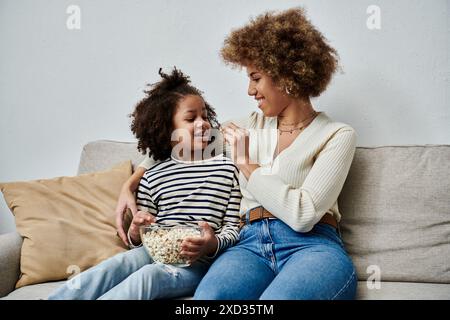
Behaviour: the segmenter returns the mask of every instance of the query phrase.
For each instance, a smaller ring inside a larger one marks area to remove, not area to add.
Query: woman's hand
[[[189,259],[189,264],[191,264],[202,256],[207,255],[211,256],[217,251],[218,242],[214,231],[207,222],[199,222],[199,226],[203,229],[203,237],[186,237],[183,241],[181,245],[181,250],[180,254],[185,257]]]
[[[231,149],[231,154],[233,162],[234,162],[247,179],[250,177],[251,173],[259,167],[259,165],[250,163],[249,152],[249,133],[246,129],[238,127],[234,123],[230,123],[222,128],[223,133],[225,142],[230,145]]]
[[[137,212],[135,197],[133,193],[127,188],[123,188],[120,194],[117,206],[115,211],[116,215],[116,223],[117,231],[119,236],[126,245],[129,245],[126,233],[123,224],[124,216],[128,208],[132,213],[134,217]]]
[[[146,169],[141,167],[138,167],[131,177],[125,182],[121,190],[115,212],[116,216],[116,223],[117,231],[118,235],[125,244],[129,245],[126,233],[123,223],[125,213],[126,213],[129,208],[133,216],[135,216],[137,212],[137,208],[136,203],[134,192],[136,190],[140,180],[144,173]]]
[[[134,216],[130,226],[129,231],[130,237],[134,245],[137,245],[141,243],[140,238],[140,234],[139,229],[141,226],[148,225],[154,223],[156,219],[155,218],[154,216],[147,212],[142,211],[138,211]]]
[[[221,129],[223,133],[225,142],[230,145],[231,149],[231,153],[232,159],[237,166],[249,163],[249,134],[248,130],[241,128],[237,126],[233,123],[230,123]]]

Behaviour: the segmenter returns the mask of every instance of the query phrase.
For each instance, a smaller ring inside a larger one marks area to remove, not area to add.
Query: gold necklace
[[[307,123],[308,120],[313,119],[314,119],[315,115],[316,117],[318,113],[317,112],[313,112],[309,117],[299,123],[303,124],[301,126],[289,129],[282,129],[278,128],[279,132],[280,130],[280,135],[282,135],[282,133],[287,133],[288,131],[291,135],[293,131],[305,129],[304,128],[311,122]]]

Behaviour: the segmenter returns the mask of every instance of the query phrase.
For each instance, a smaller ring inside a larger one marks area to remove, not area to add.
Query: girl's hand
[[[212,255],[217,251],[218,242],[214,231],[207,222],[199,222],[199,226],[203,229],[203,237],[186,237],[183,241],[181,245],[181,254],[189,260],[188,264],[192,264],[195,261],[201,257],[205,255]]]
[[[130,237],[133,243],[134,244],[138,244],[141,242],[140,237],[140,231],[139,233],[140,226],[148,225],[154,223],[156,219],[155,218],[154,216],[147,212],[142,211],[138,211],[134,216],[129,229]]]

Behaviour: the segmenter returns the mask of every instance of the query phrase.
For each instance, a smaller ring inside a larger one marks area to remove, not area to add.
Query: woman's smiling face
[[[286,92],[281,90],[275,85],[270,76],[252,66],[246,66],[247,74],[249,78],[248,95],[253,96],[257,100],[258,106],[267,117],[273,117],[278,115],[288,106],[291,101],[291,99]]]

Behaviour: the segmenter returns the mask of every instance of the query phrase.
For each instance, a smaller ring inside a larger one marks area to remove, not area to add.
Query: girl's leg
[[[99,264],[81,273],[67,282],[48,297],[49,300],[60,300],[58,299],[71,300],[89,300],[96,299],[125,279],[131,274],[145,265],[153,262],[143,246],[116,255],[103,261]]]
[[[273,279],[275,275],[271,268],[263,262],[259,256],[239,245],[228,249],[218,257],[212,265],[200,283],[194,295],[194,299],[205,300],[225,300],[238,299],[242,300],[247,299],[258,299],[261,294]]]
[[[145,265],[125,279],[119,284],[107,292],[98,299],[103,300],[136,300],[165,299],[192,295],[201,279],[206,272],[209,264],[198,262],[189,267],[178,267],[170,266],[158,263]]]
[[[285,264],[272,282],[262,294],[260,299],[269,300],[292,300],[296,299],[315,300],[324,299],[328,300],[341,299],[354,299],[356,292],[357,279],[354,267],[351,260],[342,248],[337,246],[318,244],[314,246],[300,250],[293,254]]]

